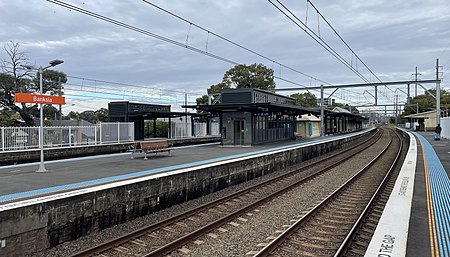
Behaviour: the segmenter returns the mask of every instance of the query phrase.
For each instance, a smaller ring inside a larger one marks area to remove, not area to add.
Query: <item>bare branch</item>
[[[10,41],[4,45],[4,49],[6,53],[9,58],[6,60],[2,60],[2,69],[5,73],[13,75],[16,80],[20,78],[30,76],[30,71],[21,69],[23,68],[21,67],[27,65],[29,60],[26,56],[25,52],[20,51],[20,47],[19,43],[15,43]]]

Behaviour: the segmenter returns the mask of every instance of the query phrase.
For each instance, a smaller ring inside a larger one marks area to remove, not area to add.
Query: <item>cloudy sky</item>
[[[314,5],[357,55],[351,52],[307,1],[284,1],[241,0],[214,1],[198,0],[170,1],[155,0],[91,1],[74,0],[53,2],[67,3],[123,24],[119,26],[44,0],[0,0],[0,40],[1,46],[10,41],[19,43],[32,65],[43,66],[53,59],[62,59],[65,63],[55,68],[70,76],[65,91],[67,103],[62,112],[73,110],[79,111],[107,107],[107,101],[122,100],[173,105],[175,109],[184,103],[186,94],[188,102],[193,103],[196,98],[206,93],[208,87],[221,81],[223,74],[236,63],[248,64],[261,63],[273,69],[277,79],[277,88],[289,88],[305,86],[317,86],[323,83],[332,84],[343,84],[385,81],[412,80],[416,65],[419,69],[420,79],[434,79],[436,61],[438,57],[444,80],[442,87],[447,88],[450,69],[450,5],[447,0],[408,1],[388,0],[340,0],[336,1],[312,0]],[[336,101],[356,105],[373,103],[373,87],[357,89],[340,89],[333,96]],[[406,86],[397,87],[379,88],[379,103],[392,104],[395,92],[400,92],[400,101],[404,101]],[[276,8],[273,4],[281,8],[280,2],[300,20],[295,24]],[[341,56],[341,62],[315,41],[322,40]],[[304,31],[300,21],[308,25],[310,33],[321,37],[315,40]],[[153,6],[155,5],[185,19],[180,19]],[[5,53],[1,50],[0,59],[7,59]],[[376,77],[365,68],[365,63]],[[198,52],[207,52],[212,57]],[[428,89],[436,85],[425,85]]]

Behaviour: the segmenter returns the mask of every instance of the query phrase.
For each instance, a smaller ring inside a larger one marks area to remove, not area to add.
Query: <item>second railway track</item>
[[[320,176],[326,170],[334,168],[334,163],[343,161],[360,153],[370,145],[374,145],[380,137],[381,132],[355,148],[347,150],[345,154],[334,154],[322,161],[312,162],[298,170],[279,176],[275,179],[238,192],[232,195],[219,199],[219,201],[201,206],[197,209],[188,211],[176,217],[173,217],[125,236],[79,253],[73,256],[117,256],[118,252],[120,256],[161,256],[177,249],[183,250],[183,246],[217,229],[221,230],[221,226],[232,223],[236,219],[245,220],[244,214],[249,214],[269,201],[296,187]],[[278,188],[288,188],[279,191]],[[198,245],[203,240],[197,240]],[[178,252],[172,252],[171,255],[175,254]],[[263,196],[269,194],[268,198]]]

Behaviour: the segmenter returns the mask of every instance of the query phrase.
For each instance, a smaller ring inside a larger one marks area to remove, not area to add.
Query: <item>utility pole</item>
[[[440,124],[440,115],[441,117],[440,110],[440,82],[436,82],[436,123],[439,124]],[[436,59],[436,80],[439,80],[439,59]]]

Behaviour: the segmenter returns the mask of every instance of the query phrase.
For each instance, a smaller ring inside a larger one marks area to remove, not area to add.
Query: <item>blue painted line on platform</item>
[[[419,137],[424,148],[426,158],[429,172],[432,197],[433,210],[435,214],[435,224],[437,235],[440,256],[445,257],[450,256],[450,181],[446,171],[438,157],[432,146],[422,135],[415,133],[415,135]]]
[[[343,135],[341,136],[330,137],[301,143],[282,146],[266,149],[244,153],[210,159],[188,163],[165,167],[142,171],[121,175],[86,181],[75,183],[57,186],[34,190],[4,195],[0,196],[0,202],[13,200],[26,197],[30,197],[43,194],[54,193],[61,191],[96,185],[98,184],[112,182],[125,179],[129,179],[154,173],[160,172],[164,172],[206,164],[238,158],[269,152],[286,149],[299,146],[344,138],[350,135]],[[70,159],[54,161],[56,162],[61,162],[70,161]],[[83,158],[89,158],[88,156]]]

